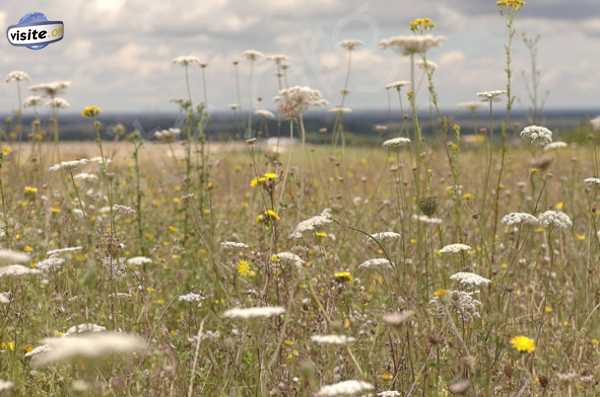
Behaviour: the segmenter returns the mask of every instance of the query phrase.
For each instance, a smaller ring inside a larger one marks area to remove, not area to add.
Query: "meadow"
[[[468,109],[482,107],[492,117],[467,133],[439,109],[433,68],[425,54],[445,40],[429,33],[436,26],[427,17],[412,21],[409,35],[382,40],[381,46],[411,58],[410,81],[392,82],[387,89],[403,103],[401,124],[373,126],[373,138],[382,144],[374,147],[349,146],[344,125],[349,78],[342,90],[333,125],[319,131],[305,129],[303,114],[310,108],[326,106],[318,90],[287,84],[284,55],[272,56],[280,81],[277,115],[263,108],[248,112],[246,140],[215,144],[204,131],[210,120],[203,103],[193,104],[188,81],[192,67],[206,68],[192,55],[173,60],[184,70],[188,96],[176,100],[185,121],[179,126],[158,131],[150,139],[122,124],[104,125],[102,109],[95,105],[84,107],[81,117],[97,137],[95,142],[60,142],[60,111],[69,105],[61,96],[70,84],[62,81],[30,87],[38,95],[21,100],[21,86],[29,77],[23,72],[13,71],[7,80],[18,84],[19,109],[3,132],[0,160],[0,395],[31,396],[452,396],[600,396],[600,279],[596,273],[600,256],[598,119],[584,125],[579,143],[565,143],[545,127],[534,125],[542,110],[538,100],[532,101],[531,123],[512,120],[511,50],[522,0],[498,0],[501,20],[506,24],[506,88],[477,93],[479,101],[463,104]],[[431,135],[423,136],[416,95],[429,96]],[[283,137],[267,140],[266,119],[278,120]],[[348,77],[352,52],[361,42],[349,40],[340,43],[348,57]],[[414,91],[418,61],[427,90]],[[249,49],[243,56],[251,68],[263,54]],[[21,123],[23,106],[34,110],[32,124]],[[314,136],[326,136],[330,145],[311,144]],[[48,104],[50,117],[39,116],[37,109]],[[500,121],[492,116],[500,106],[506,116]],[[101,138],[107,134],[114,136],[112,143]]]

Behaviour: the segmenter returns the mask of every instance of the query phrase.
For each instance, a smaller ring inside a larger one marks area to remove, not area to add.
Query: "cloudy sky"
[[[76,110],[89,103],[95,103],[109,111],[167,111],[175,109],[168,99],[184,96],[183,70],[170,62],[177,55],[196,55],[209,64],[207,71],[209,105],[215,110],[236,101],[232,60],[239,59],[242,51],[252,48],[268,53],[284,53],[290,57],[290,85],[306,85],[320,89],[331,102],[337,102],[344,78],[345,54],[336,43],[344,39],[360,39],[366,44],[355,55],[347,105],[356,109],[384,107],[386,99],[383,86],[390,81],[408,78],[409,68],[405,58],[377,48],[379,39],[408,32],[407,23],[414,17],[430,16],[437,23],[436,34],[446,35],[449,40],[429,55],[440,66],[436,78],[442,106],[449,108],[462,101],[473,100],[476,91],[504,88],[503,60],[504,25],[493,0],[130,0],[1,0],[0,5],[0,26],[3,31],[27,12],[42,11],[52,20],[64,20],[66,38],[40,51],[10,46],[5,38],[0,41],[0,73],[6,74],[12,70],[26,70],[34,83],[71,79],[74,85],[65,96]],[[542,87],[551,91],[547,107],[558,108],[597,107],[600,90],[600,5],[597,0],[530,0],[519,17],[516,27],[523,32],[542,35],[539,62],[543,72]],[[257,64],[256,95],[264,98],[269,108],[277,86],[273,64],[263,60]],[[515,83],[521,106],[528,106],[521,72],[528,68],[527,53],[519,38],[515,47]],[[3,85],[0,97],[0,112],[10,111],[16,107],[15,85]],[[248,105],[247,62],[241,62],[243,106]],[[199,68],[192,71],[192,93],[200,100],[201,82]]]

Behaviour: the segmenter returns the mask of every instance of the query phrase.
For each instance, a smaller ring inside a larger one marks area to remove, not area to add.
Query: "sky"
[[[408,22],[415,17],[431,17],[437,25],[434,34],[447,36],[447,41],[429,53],[429,58],[440,65],[434,77],[442,108],[454,108],[458,102],[475,100],[475,92],[505,88],[504,45],[506,38],[503,19],[499,14],[494,0],[96,0],[0,0],[0,26],[3,31],[27,12],[41,11],[51,20],[63,20],[65,25],[65,39],[39,51],[10,46],[5,36],[0,42],[0,75],[22,69],[31,75],[31,84],[62,80],[74,82],[64,96],[76,111],[88,104],[97,104],[107,111],[152,112],[176,110],[170,99],[185,96],[184,70],[170,61],[178,55],[194,55],[207,63],[207,89],[209,110],[225,109],[229,104],[237,102],[232,61],[240,60],[242,107],[248,107],[251,89],[248,83],[249,63],[240,58],[244,50],[255,49],[265,53],[282,53],[289,57],[289,84],[317,88],[333,105],[338,102],[346,71],[346,53],[337,45],[343,39],[359,39],[365,45],[354,53],[347,105],[354,109],[387,107],[384,85],[395,80],[409,80],[408,59],[377,47],[378,41],[389,36],[409,34]],[[600,89],[600,3],[596,0],[529,0],[515,22],[518,32],[541,36],[538,64],[542,71],[541,90],[548,93],[547,108],[597,108]],[[277,94],[277,82],[273,62],[263,60],[256,63],[253,92],[265,100],[260,107],[273,108],[272,98]],[[529,56],[518,35],[514,47],[514,84],[518,107],[528,107],[528,101],[523,73],[529,69]],[[17,108],[16,85],[12,83],[0,85],[0,114]],[[200,68],[190,70],[192,94],[197,102],[203,94]]]

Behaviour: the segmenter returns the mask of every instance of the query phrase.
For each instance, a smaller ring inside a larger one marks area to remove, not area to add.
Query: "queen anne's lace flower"
[[[374,386],[369,383],[363,381],[353,380],[347,380],[335,384],[323,386],[317,393],[316,396],[321,397],[351,396],[356,396],[363,395],[368,392],[374,390]]]
[[[186,302],[190,303],[195,302],[199,302],[203,300],[205,298],[201,295],[196,293],[191,292],[186,294],[178,296],[178,301],[182,302]]]
[[[561,228],[568,228],[572,227],[573,223],[568,215],[560,211],[549,210],[541,214],[538,218],[541,224],[545,226],[553,226]]]
[[[84,166],[90,162],[90,160],[83,158],[85,159],[67,161],[63,161],[57,164],[51,166],[48,170],[51,172],[55,172],[61,170],[72,170],[78,167]]]
[[[481,306],[481,302],[472,296],[477,292],[470,292],[455,290],[449,290],[445,296],[441,297],[434,297],[430,302],[432,315],[433,314],[438,317],[446,317],[446,308],[450,312],[458,315],[465,321],[480,317],[479,308]]]
[[[304,263],[304,260],[297,255],[291,252],[285,251],[286,252],[281,252],[274,255],[274,256],[278,261],[292,264],[297,267],[301,267]]]
[[[324,106],[328,103],[321,95],[320,91],[304,86],[296,86],[281,90],[274,100],[278,105],[278,109],[281,114],[288,119],[296,119],[302,115],[311,107],[320,107]]]
[[[128,259],[127,262],[128,265],[139,266],[141,266],[152,263],[152,259],[142,256],[136,256],[138,257],[133,257]]]
[[[402,87],[407,86],[411,83],[409,81],[401,80],[399,81],[394,81],[390,83],[385,86],[386,89],[393,89],[400,90]]]
[[[472,247],[468,245],[460,243],[454,243],[456,244],[452,244],[444,246],[439,252],[443,254],[453,254],[463,252],[471,251]]]
[[[28,74],[26,72],[22,71],[12,71],[7,75],[6,82],[8,83],[14,81],[21,82],[19,81],[29,80],[30,78]]]
[[[487,102],[496,102],[500,101],[502,96],[507,94],[508,93],[504,90],[493,90],[489,91],[485,91],[479,92],[476,95],[482,99],[482,101]]]
[[[17,263],[22,263],[30,261],[30,256],[24,253],[7,249],[0,249],[0,265],[9,265]]]
[[[83,324],[76,325],[69,328],[66,332],[64,336],[69,336],[77,334],[87,333],[100,332],[106,331],[106,328],[103,326],[91,323],[81,323]]]
[[[39,274],[41,270],[34,269],[20,265],[14,264],[16,265],[12,265],[4,267],[0,267],[0,278],[7,276],[18,276],[34,274]]]
[[[559,149],[568,147],[568,144],[564,142],[560,141],[558,141],[548,144],[544,147],[544,151],[550,151],[557,150]]]
[[[64,254],[81,251],[84,248],[80,246],[76,246],[72,247],[68,247],[51,250],[47,251],[46,255],[49,257]]]
[[[548,129],[544,127],[532,125],[527,127],[526,127],[521,131],[520,136],[528,141],[532,144],[536,145],[545,146],[552,142],[552,132]]]
[[[442,223],[442,219],[433,217],[430,217],[426,215],[413,215],[413,219],[419,222],[420,222],[432,225],[438,225]]]
[[[390,139],[383,142],[383,147],[392,150],[397,150],[409,144],[412,141],[408,138],[402,137],[398,137],[396,138]]]
[[[349,344],[357,340],[353,337],[351,337],[344,335],[338,335],[333,334],[329,335],[315,335],[311,336],[311,341],[320,344],[345,345]]]
[[[600,187],[600,178],[594,177],[589,177],[584,180],[584,184],[588,187],[590,188],[595,187]]]
[[[400,234],[395,232],[388,231],[386,232],[381,232],[372,234],[371,237],[380,242],[392,240],[396,240],[402,237],[401,236]]]
[[[359,268],[365,269],[382,268],[391,268],[392,266],[391,262],[388,259],[384,258],[374,258],[365,261],[359,265]]]
[[[65,263],[65,259],[60,257],[55,256],[47,258],[41,261],[36,264],[36,269],[43,271],[52,271],[60,269],[64,264]]]
[[[227,250],[246,249],[250,247],[246,244],[241,242],[229,241],[225,241],[221,242],[221,247]]]
[[[314,231],[316,228],[333,222],[331,215],[331,209],[328,208],[323,210],[321,214],[310,218],[303,221],[298,224],[290,236],[290,238],[297,239],[301,238],[303,233],[309,231]]]
[[[410,36],[395,36],[380,41],[379,46],[384,49],[393,49],[405,55],[423,54],[432,48],[438,47],[443,42],[447,39],[443,36],[423,35],[412,35]]]
[[[179,65],[186,66],[192,65],[195,64],[199,65],[202,63],[198,57],[189,55],[185,55],[187,56],[179,56],[173,59],[172,62]]]
[[[528,213],[520,212],[514,212],[506,215],[502,218],[501,223],[508,225],[525,224],[532,225],[536,225],[539,223],[538,219],[534,216]]]
[[[481,276],[475,273],[467,272],[458,272],[449,277],[450,279],[455,281],[463,285],[471,287],[477,287],[491,283],[491,280]]]
[[[227,318],[238,319],[264,318],[269,317],[277,316],[285,313],[285,308],[281,307],[275,307],[268,306],[264,307],[237,308],[230,309],[223,313],[223,316]]]

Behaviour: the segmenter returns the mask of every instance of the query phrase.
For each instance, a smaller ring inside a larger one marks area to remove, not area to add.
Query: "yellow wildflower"
[[[98,116],[101,112],[101,109],[96,105],[90,105],[85,107],[81,113],[83,117],[90,118],[94,118]]]
[[[251,265],[248,261],[244,260],[240,260],[238,263],[237,270],[238,274],[242,277],[247,278],[251,278],[255,276],[256,272],[252,269]]]
[[[520,10],[525,4],[525,0],[497,0],[497,6],[501,8],[510,8],[516,11]]]
[[[2,144],[1,151],[2,155],[4,156],[8,156],[12,151],[12,150],[9,146],[3,145]]]
[[[410,30],[414,32],[422,32],[433,29],[436,26],[430,18],[416,18],[410,22]]]
[[[257,223],[272,221],[279,221],[280,217],[277,213],[277,212],[271,209],[269,209],[258,215],[256,219]]]
[[[350,272],[346,271],[338,271],[340,272],[335,272],[334,275],[335,280],[339,282],[348,282],[348,283],[352,282],[353,278]]]
[[[433,296],[436,297],[440,298],[444,297],[448,294],[448,290],[446,289],[439,289],[433,292]]]
[[[532,339],[525,336],[516,336],[511,339],[511,344],[514,349],[520,352],[525,352],[530,353],[534,351],[536,347],[535,341]]]
[[[320,238],[325,238],[329,235],[325,232],[319,231],[317,231],[314,233],[315,237]]]

